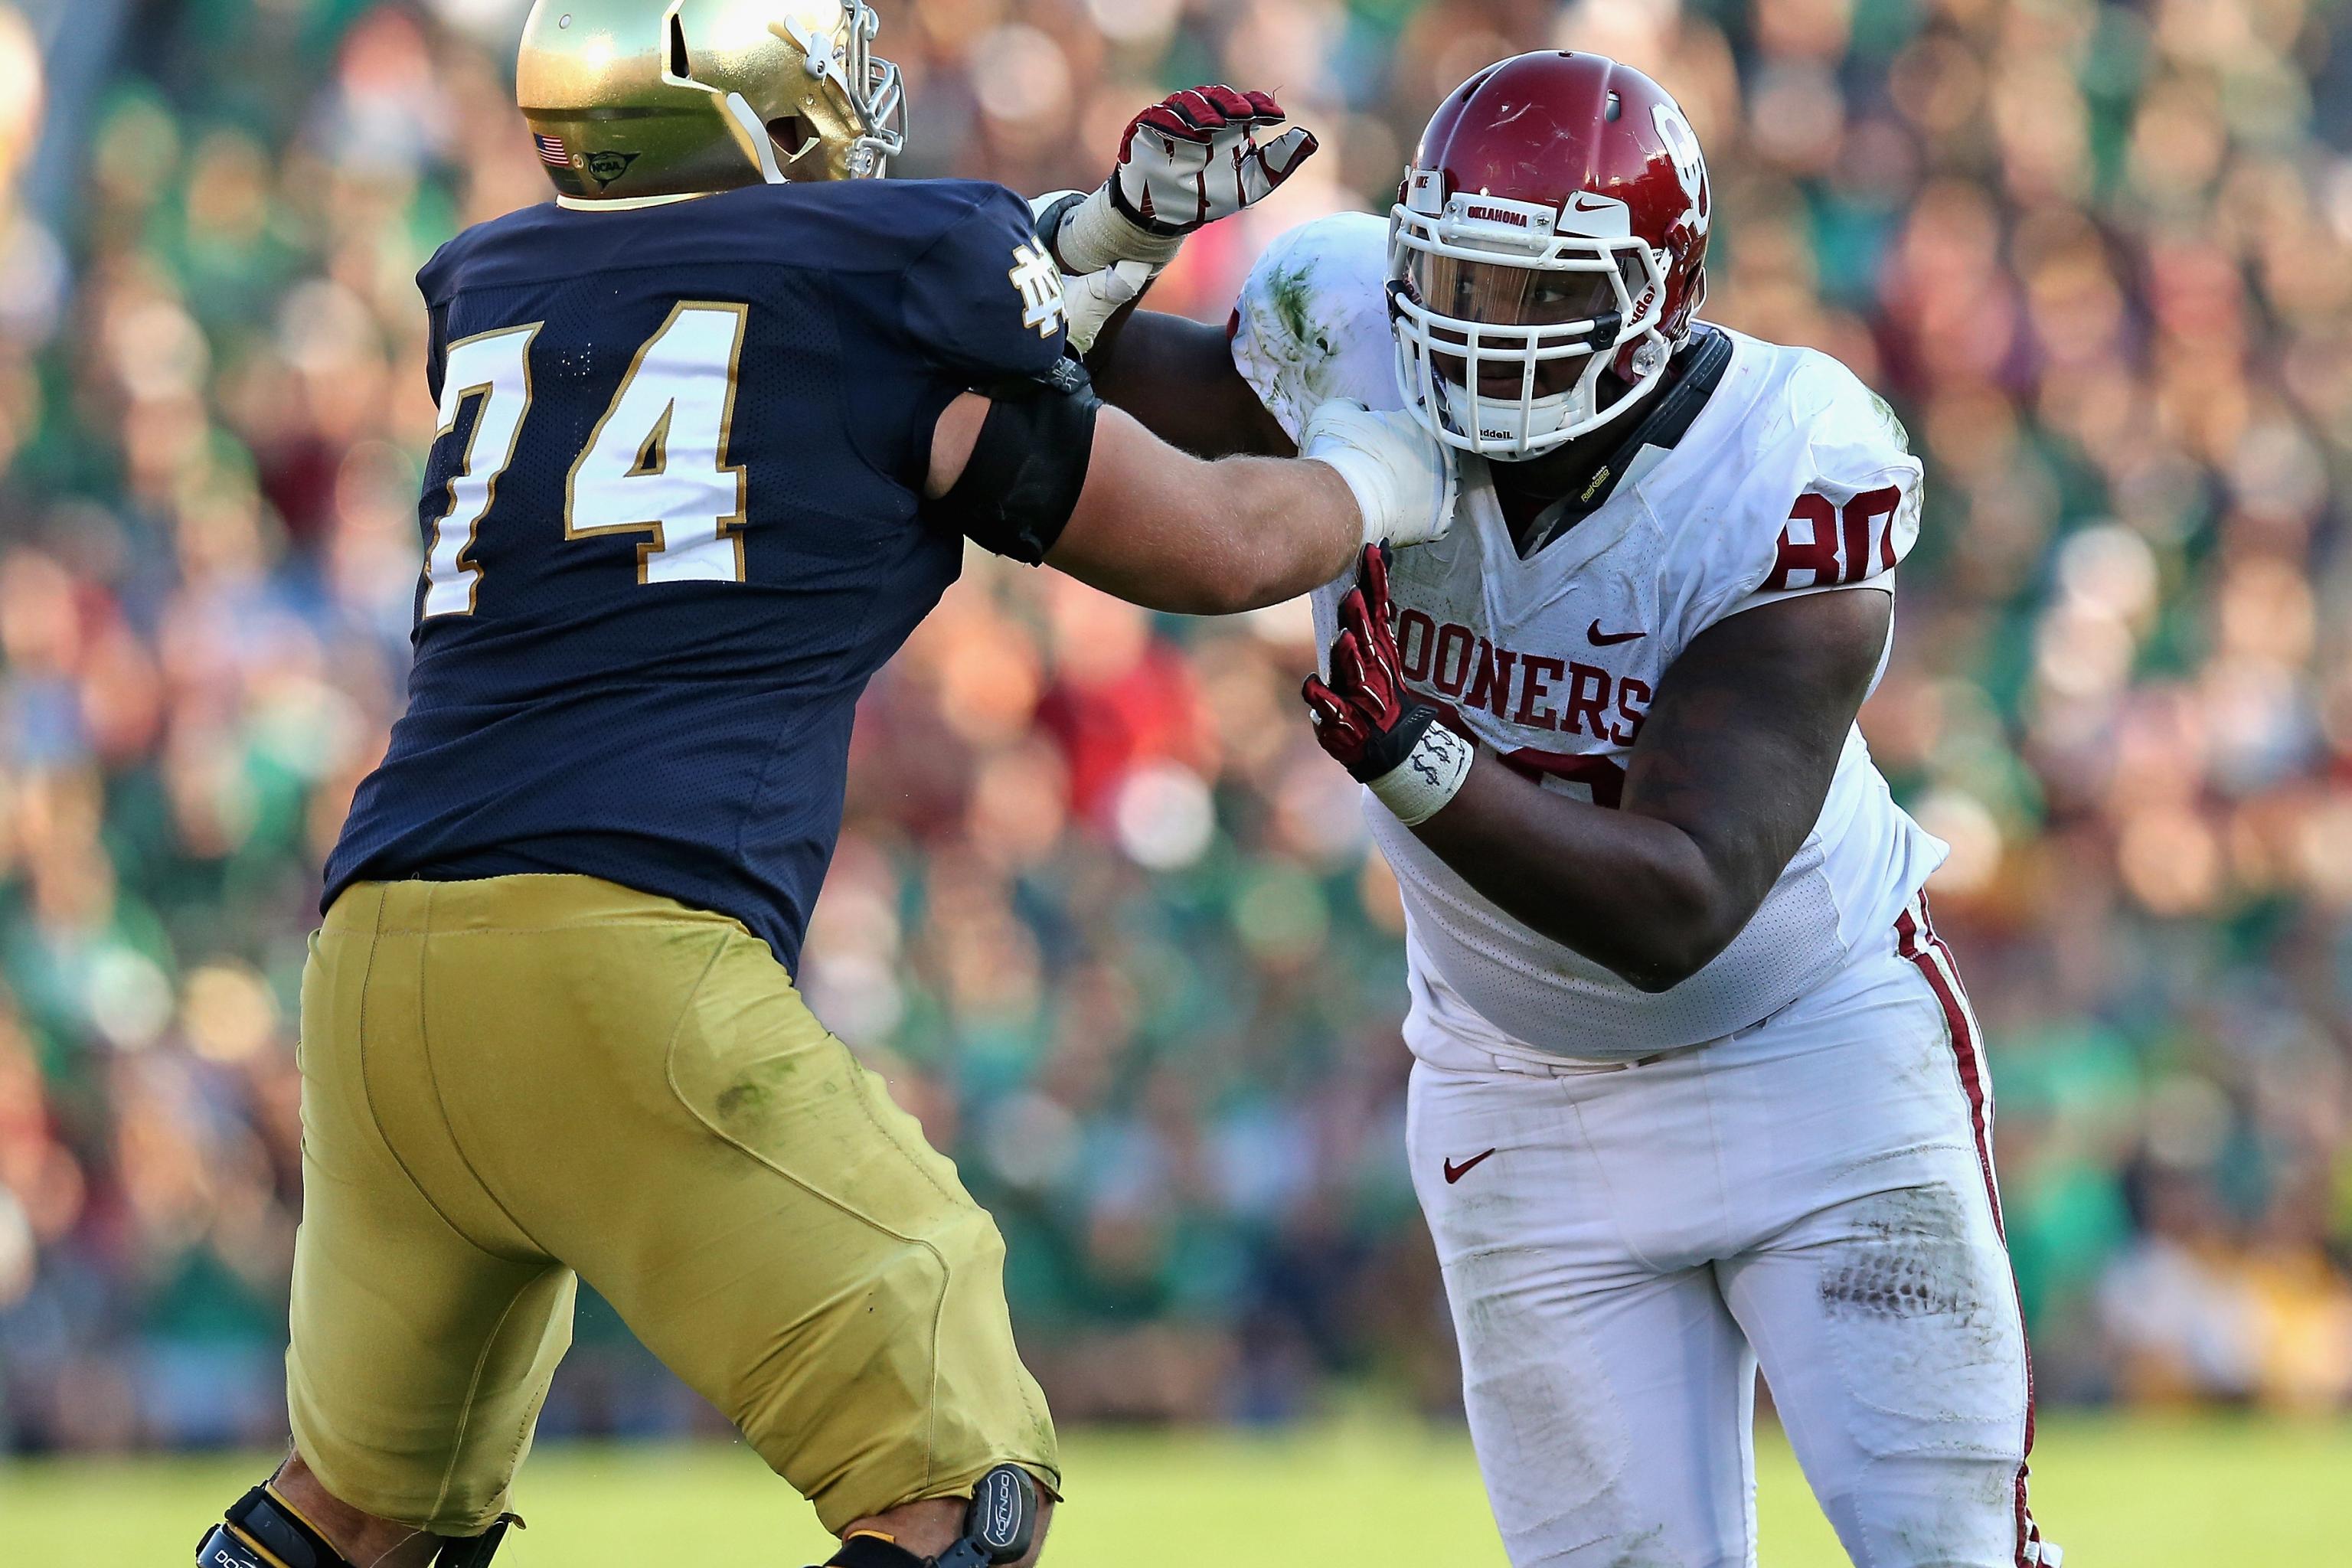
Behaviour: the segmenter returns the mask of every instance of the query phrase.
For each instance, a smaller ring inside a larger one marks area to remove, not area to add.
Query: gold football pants
[[[724,1412],[831,1528],[912,1500],[965,1493],[993,1464],[1016,1461],[1058,1489],[1056,1443],[1041,1393],[1016,1357],[1003,1290],[1001,1236],[917,1124],[811,1014],[769,948],[734,921],[583,876],[513,876],[470,881],[357,884],[340,896],[315,938],[303,982],[301,1049],[305,1195],[293,1279],[288,1393],[296,1446],[331,1492],[368,1513],[448,1535],[478,1534],[499,1515],[570,1332],[576,1278],[588,1279],[670,1369]]]

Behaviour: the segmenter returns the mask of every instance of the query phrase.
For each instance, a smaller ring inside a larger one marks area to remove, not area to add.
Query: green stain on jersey
[[[1319,345],[1319,334],[1315,330],[1308,311],[1312,291],[1307,266],[1276,270],[1267,280],[1269,303],[1285,335],[1303,352],[1310,345]]]

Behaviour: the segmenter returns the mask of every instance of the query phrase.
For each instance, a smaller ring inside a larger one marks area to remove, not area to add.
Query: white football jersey
[[[1391,574],[1400,654],[1407,683],[1501,758],[1551,789],[1612,806],[1622,790],[1625,762],[1664,676],[1694,637],[1728,615],[1792,595],[1853,587],[1886,590],[1917,532],[1922,470],[1892,412],[1835,359],[1703,325],[1690,352],[1706,366],[1598,437],[1633,447],[1621,471],[1597,477],[1590,512],[1562,510],[1538,548],[1522,559],[1496,501],[1485,460],[1465,454],[1454,526],[1443,541],[1398,552]],[[1717,1039],[1759,1022],[1837,973],[1855,951],[1882,936],[1948,851],[1894,803],[1857,728],[1850,733],[1819,819],[1746,929],[1701,972],[1663,994],[1647,994],[1512,918],[1475,890],[1366,792],[1370,830],[1399,878],[1407,913],[1414,1016],[1407,1039],[1433,1026],[1505,1052],[1609,1060]],[[1371,215],[1346,213],[1301,226],[1270,247],[1244,286],[1232,344],[1235,363],[1268,409],[1294,436],[1321,400],[1343,395],[1385,410],[1402,407],[1385,301],[1386,223]],[[1319,641],[1328,647],[1345,580],[1314,596]]]

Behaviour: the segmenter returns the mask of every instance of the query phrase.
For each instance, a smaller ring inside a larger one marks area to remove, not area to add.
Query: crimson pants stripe
[[[1897,920],[1900,953],[1918,967],[1934,992],[1944,1013],[1961,1084],[1968,1100],[1973,1141],[1997,1232],[2005,1244],[2005,1222],[1991,1154],[1992,1103],[1990,1088],[1979,1045],[1979,1034],[1948,949],[1934,932],[1922,899],[1914,904],[1919,912],[1916,922],[1908,909]]]
[[[2005,1224],[1991,1153],[1993,1108],[1990,1086],[1980,1047],[1980,1037],[1948,949],[1935,933],[1923,893],[1897,919],[1898,955],[1914,964],[1927,980],[1944,1014],[1961,1087],[1967,1099],[1973,1141],[1997,1236],[2005,1243]],[[2013,1485],[2017,1545],[2014,1562],[2018,1568],[2032,1568],[2028,1549],[2041,1539],[2028,1504],[2028,1465],[2035,1427],[2034,1384],[2030,1348],[2025,1347],[2026,1404],[2021,1457]]]

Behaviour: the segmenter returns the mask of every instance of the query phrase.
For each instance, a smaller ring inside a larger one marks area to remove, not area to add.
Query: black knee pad
[[[990,1470],[979,1482],[964,1520],[965,1535],[937,1560],[940,1568],[984,1568],[1016,1562],[1032,1547],[1040,1513],[1039,1491],[1034,1479],[1017,1466],[1003,1463]]]
[[[1022,1468],[1009,1464],[996,1467],[981,1479],[965,1515],[964,1535],[936,1558],[924,1558],[882,1536],[860,1534],[846,1539],[824,1568],[990,1568],[1019,1561],[1034,1542],[1041,1501],[1036,1482]]]
[[[265,1485],[255,1487],[226,1510],[224,1522],[212,1528],[199,1541],[196,1560],[199,1568],[353,1568],[325,1538]]]
[[[227,1510],[223,1523],[214,1527],[198,1542],[197,1568],[355,1568],[320,1532],[265,1484],[252,1489]],[[502,1516],[480,1536],[446,1541],[435,1558],[436,1568],[487,1568],[509,1526],[521,1523],[515,1515]]]

